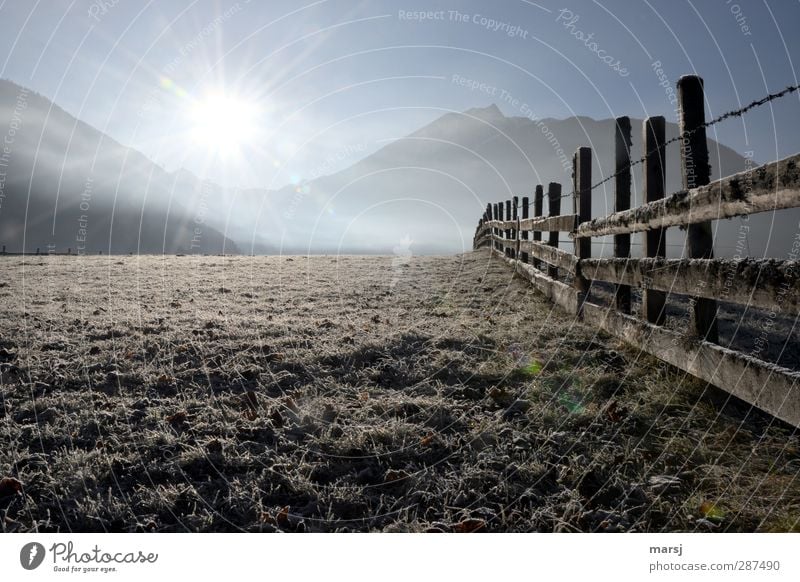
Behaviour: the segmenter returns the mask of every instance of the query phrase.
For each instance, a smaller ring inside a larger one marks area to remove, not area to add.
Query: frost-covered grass
[[[0,257],[0,388],[4,413],[0,431],[0,520],[4,531],[762,531],[800,530],[800,456],[797,433],[667,366],[565,316],[485,251],[454,257],[229,257],[26,257]]]

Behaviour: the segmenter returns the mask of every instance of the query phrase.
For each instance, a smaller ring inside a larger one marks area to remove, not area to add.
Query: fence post
[[[537,185],[535,190],[534,203],[534,218],[540,218],[543,214],[543,185]],[[542,236],[541,231],[533,231],[533,241],[538,242],[542,241]],[[534,267],[538,269],[542,268],[541,261],[535,258],[534,257],[533,262]]]
[[[516,221],[516,227],[512,230],[513,234],[514,246],[512,252],[512,258],[516,260],[519,258],[519,217],[518,219],[519,214],[518,211],[519,199],[516,195],[512,199],[512,220]]]
[[[642,140],[645,157],[643,168],[643,198],[645,203],[651,202],[661,199],[665,196],[666,173],[665,126],[664,116],[648,117],[643,123],[643,135]],[[666,292],[649,289],[649,285],[645,283],[643,294],[643,311],[647,321],[652,324],[663,325],[666,319],[665,309],[666,299]],[[653,229],[645,232],[644,243],[644,254],[646,258],[666,257],[666,229]]]
[[[577,216],[577,223],[580,224],[591,220],[591,178],[592,150],[588,147],[578,147],[573,159],[573,166],[574,194],[573,198],[574,212]],[[591,258],[591,238],[587,237],[575,238],[575,254],[578,259],[574,281],[574,286],[577,292],[577,308],[579,315],[589,290],[589,281],[583,276],[581,260]]]
[[[624,116],[616,118],[615,146],[615,202],[614,211],[618,212],[630,209],[631,205],[631,183],[630,160],[631,136],[631,125],[629,117]],[[631,237],[629,233],[614,235],[614,258],[630,259]],[[631,287],[626,285],[616,285],[616,306],[619,311],[628,315],[631,311]]]
[[[497,232],[497,236],[500,238],[497,242],[497,247],[496,247],[498,251],[502,251],[504,243],[503,242],[503,230],[498,227]],[[497,220],[502,222],[503,218],[504,205],[501,202],[496,204],[497,212]]]
[[[521,214],[521,218],[524,220],[529,218],[529,197],[523,197],[522,200]],[[527,264],[529,261],[529,256],[528,252],[521,252],[520,257],[522,262]],[[522,240],[528,240],[529,238],[528,231],[524,229],[520,234]]]
[[[561,211],[561,185],[557,183],[549,183],[548,188],[548,217],[559,216]],[[558,248],[559,244],[559,231],[549,231],[549,246]],[[554,280],[558,279],[558,266],[548,265],[548,276]]]
[[[492,227],[492,242],[491,246],[493,253],[497,248],[497,241],[494,239],[497,235],[497,227]],[[495,221],[497,220],[497,204],[493,202],[492,207],[492,220]]]
[[[497,243],[497,251],[503,253],[504,251],[504,230],[498,227],[498,235],[499,239]],[[497,203],[498,215],[498,221],[503,221],[504,205],[502,202]]]
[[[704,96],[703,80],[699,76],[689,75],[680,78],[677,85],[679,97],[680,112],[681,152],[683,187],[687,190],[708,184],[710,180],[710,169],[705,127]],[[693,297],[693,323],[692,327],[695,334],[709,342],[718,343],[718,336],[716,318],[717,300]],[[688,225],[687,243],[689,258],[702,259],[712,259],[714,255],[711,222],[707,221]],[[688,137],[686,132],[692,132]]]
[[[506,257],[511,257],[511,247],[507,245],[511,239],[511,229],[507,228],[506,227],[505,232],[506,244],[504,253]],[[506,200],[505,205],[505,221],[507,222],[511,220],[511,200]]]
[[[490,204],[488,204],[484,210],[483,217],[483,224],[486,225],[491,219],[491,211]],[[487,236],[487,233],[484,234],[484,239],[481,246],[486,246],[485,240]],[[491,233],[489,228],[488,234]]]

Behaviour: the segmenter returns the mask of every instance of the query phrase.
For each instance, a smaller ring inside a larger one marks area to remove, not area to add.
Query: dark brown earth
[[[0,257],[0,390],[3,418],[0,428],[0,519],[3,531],[779,531],[800,530],[800,438],[791,429],[664,364],[568,318],[484,251],[453,257]]]

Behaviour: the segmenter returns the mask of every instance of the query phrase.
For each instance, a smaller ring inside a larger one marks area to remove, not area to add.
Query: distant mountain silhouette
[[[582,116],[559,120],[504,116],[496,105],[459,112],[448,113],[404,138],[392,142],[344,170],[295,187],[288,187],[275,192],[247,191],[235,200],[232,227],[255,234],[258,241],[262,233],[281,232],[284,248],[292,250],[352,250],[391,253],[392,247],[407,237],[414,241],[413,252],[458,252],[470,247],[473,229],[487,202],[506,200],[515,195],[532,197],[536,184],[561,183],[564,195],[571,192],[571,156],[579,146],[592,146],[594,153],[593,182],[614,172],[614,120],[597,120]],[[779,233],[794,232],[800,213],[793,210],[715,222],[715,242],[717,256],[747,255],[784,257],[789,250]],[[747,160],[732,149],[708,139],[713,179],[747,169]],[[678,143],[667,146],[667,193],[681,190]],[[613,212],[613,181],[594,191],[593,216],[601,216]],[[686,232],[676,227],[668,230],[669,255],[681,256]],[[632,158],[642,157],[642,119],[632,119]],[[613,249],[610,237],[594,241],[593,256],[609,256]],[[634,205],[641,204],[641,164],[633,170]],[[666,139],[678,136],[678,125],[667,122]],[[562,213],[572,212],[572,199],[562,199]],[[633,253],[641,252],[641,235],[635,235]],[[271,228],[261,228],[266,220]],[[561,246],[571,248],[568,240]]]
[[[0,194],[0,241],[11,251],[21,250],[23,241],[28,252],[54,243],[59,251],[78,248],[81,229],[86,228],[86,251],[161,253],[188,252],[305,253],[391,253],[406,240],[409,253],[449,253],[469,250],[475,225],[487,202],[532,195],[536,185],[560,181],[565,195],[571,191],[571,155],[580,145],[594,148],[593,182],[613,172],[614,121],[577,117],[534,121],[525,117],[506,117],[496,105],[459,112],[448,112],[408,136],[392,142],[341,171],[276,190],[235,190],[202,183],[188,171],[168,172],[138,152],[125,147],[34,93],[29,93],[9,152],[4,185]],[[716,255],[786,256],[786,238],[778,235],[794,231],[800,212],[784,211],[715,223]],[[724,176],[746,169],[747,161],[733,149],[708,140],[713,177]],[[0,81],[0,134],[10,127],[22,88],[8,81]],[[680,190],[679,150],[676,143],[667,148],[667,192]],[[613,212],[613,182],[606,187],[595,190],[593,202],[594,217]],[[668,238],[670,256],[680,256],[685,235],[681,229],[671,228]],[[633,118],[633,158],[641,157],[641,120]],[[634,169],[634,204],[640,204],[641,166]],[[608,255],[612,248],[599,239],[593,247],[594,256]],[[667,123],[667,139],[677,135],[677,125]],[[199,247],[191,248],[195,228],[200,228]],[[571,212],[571,199],[562,200],[562,212]],[[89,204],[82,198],[91,177]],[[634,239],[634,255],[640,250],[638,234]],[[564,249],[571,246],[565,233]]]
[[[206,253],[239,252],[237,245],[204,220],[207,214],[202,207],[203,197],[212,198],[212,186],[204,188],[196,178],[167,172],[137,151],[123,146],[101,132],[75,118],[44,97],[6,80],[0,80],[0,139],[10,139],[0,164],[0,171],[5,173],[5,182],[0,193],[0,242],[11,252],[34,252],[39,247],[43,253],[49,248],[56,252],[117,253],[157,253],[198,252]]]

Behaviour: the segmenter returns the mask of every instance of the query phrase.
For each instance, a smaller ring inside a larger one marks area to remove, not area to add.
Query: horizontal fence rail
[[[717,323],[717,301],[763,309],[773,316],[800,317],[800,261],[773,259],[714,259],[711,221],[769,211],[800,207],[800,153],[710,183],[705,131],[703,81],[697,76],[686,76],[679,81],[681,161],[684,182],[682,191],[665,197],[665,118],[655,116],[644,121],[642,131],[646,156],[630,163],[630,118],[618,117],[615,135],[615,212],[602,218],[591,218],[591,191],[606,179],[591,187],[591,148],[579,148],[573,159],[573,213],[561,213],[561,185],[537,186],[532,205],[527,197],[488,205],[475,232],[474,249],[489,248],[518,274],[566,312],[795,426],[800,426],[800,373],[761,360],[718,344]],[[691,322],[687,332],[666,328],[666,305],[672,295],[689,297]],[[685,259],[666,259],[666,228],[679,226],[688,229]],[[630,166],[642,162],[644,205],[630,208]],[[593,280],[614,285],[614,299],[610,307],[594,304],[588,297]],[[614,235],[614,258],[591,258],[591,237]],[[644,232],[644,258],[630,258],[631,234]],[[631,315],[631,290],[641,289],[642,316]],[[575,245],[572,252],[559,249],[559,233],[566,232]],[[549,214],[543,217],[542,200],[549,199]]]
[[[580,224],[573,236],[586,237],[638,232],[673,226],[680,226],[712,220],[735,217],[769,211],[800,207],[800,153],[781,160],[734,175],[695,189],[676,193],[669,197],[632,209]]]
[[[573,254],[558,248],[550,246],[540,242],[524,240],[520,242],[520,251],[528,253],[534,257],[556,267],[561,268],[574,275],[578,259]]]
[[[584,309],[584,320],[662,360],[734,395],[743,400],[784,420],[796,425],[800,419],[800,396],[798,389],[800,374],[741,353],[709,342],[688,340],[680,333],[641,321],[631,316],[591,304],[585,304]]]
[[[800,314],[800,262],[773,259],[761,260],[750,259],[738,260],[724,260],[644,258],[640,259],[588,259],[581,261],[582,271],[592,279],[641,288],[660,290],[683,295],[693,295],[771,310],[792,316]]]

